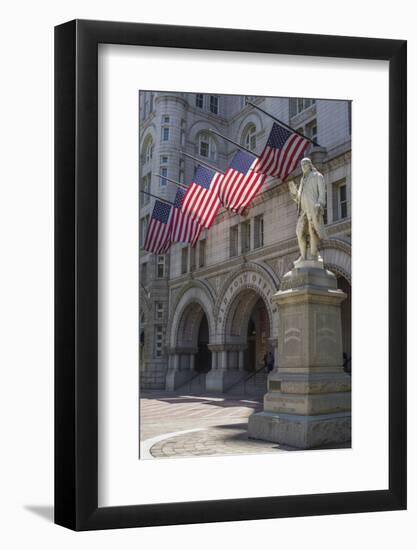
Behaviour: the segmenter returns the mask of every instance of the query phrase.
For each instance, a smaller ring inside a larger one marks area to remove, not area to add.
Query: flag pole
[[[180,150],[180,153],[192,159],[202,165],[206,167],[222,174],[224,174],[224,172],[222,171],[210,164],[205,162],[200,159],[189,154],[182,150]]]
[[[236,142],[213,129],[209,129],[208,131],[213,134],[217,135],[227,141],[233,144],[240,149],[243,150],[256,157],[257,155],[252,151],[245,147],[241,145]]]
[[[150,196],[158,200],[162,201],[171,205],[174,206],[174,203],[168,200],[143,190],[140,190],[140,192]]]
[[[169,178],[160,174],[153,173],[152,175],[153,175],[161,179],[167,180],[168,181],[179,187],[187,190],[188,188],[188,186],[187,186]]]
[[[249,101],[245,102],[250,105],[254,108],[260,111],[271,118],[279,124],[292,132],[297,134],[309,141],[314,145],[320,147],[320,145],[314,140],[306,136],[297,130],[294,129],[276,117],[255,104]]]

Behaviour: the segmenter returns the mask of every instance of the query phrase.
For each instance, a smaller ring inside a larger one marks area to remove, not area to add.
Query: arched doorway
[[[247,372],[253,372],[258,370],[263,367],[265,354],[270,351],[268,342],[270,335],[270,331],[268,313],[263,299],[259,298],[253,307],[248,321],[247,330],[247,346],[244,355],[244,370]]]
[[[182,390],[190,392],[205,390],[205,375],[211,370],[212,362],[212,354],[209,348],[210,336],[210,326],[206,311],[201,302],[193,301],[187,303],[178,317],[178,322],[175,333],[171,339],[171,348],[170,363],[166,380],[166,390]]]
[[[259,290],[248,285],[238,291],[233,298],[227,301],[227,308],[224,313],[224,323],[217,325],[222,338],[220,342],[215,346],[214,357],[215,370],[210,371],[207,376],[207,390],[212,391],[219,391],[229,393],[253,395],[264,395],[267,390],[267,374],[264,368],[264,356],[270,350],[274,356],[275,346],[275,338],[271,338],[272,330],[273,309]]]
[[[345,277],[339,275],[337,278],[338,288],[347,294],[347,298],[341,303],[341,313],[342,335],[343,356],[344,362],[344,371],[351,373],[351,353],[352,349],[351,344],[351,286]]]
[[[205,314],[204,314],[201,320],[200,325],[198,331],[197,348],[197,352],[195,356],[194,366],[194,370],[198,373],[207,373],[211,368],[212,361],[211,358],[211,352],[208,347],[209,343],[209,328],[207,318]]]

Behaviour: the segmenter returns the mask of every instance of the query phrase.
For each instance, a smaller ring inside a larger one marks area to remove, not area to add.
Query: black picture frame
[[[55,393],[55,523],[76,530],[86,530],[348,513],[406,509],[406,40],[395,40],[240,30],[78,20],[74,20],[55,27]],[[381,60],[389,61],[389,443],[389,488],[385,490],[237,499],[112,507],[98,507],[98,348],[98,102],[98,44],[134,45]]]

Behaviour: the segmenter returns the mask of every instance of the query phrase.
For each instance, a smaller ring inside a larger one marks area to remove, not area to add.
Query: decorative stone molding
[[[257,300],[263,298],[268,314],[271,336],[275,335],[277,308],[272,302],[272,298],[279,286],[279,280],[272,271],[270,267],[261,264],[247,263],[239,269],[233,272],[227,278],[220,293],[215,305],[216,337],[219,343],[231,344],[230,339],[239,335],[233,333],[234,317],[238,314],[240,326],[247,325],[250,314]]]
[[[210,341],[212,341],[215,330],[215,319],[213,314],[214,306],[214,299],[209,286],[201,281],[195,280],[185,286],[179,294],[171,310],[168,328],[170,332],[169,341],[171,347],[177,347],[179,342],[180,336],[179,331],[181,326],[183,336],[185,333],[189,339],[197,340],[197,331],[199,324],[197,316],[201,319],[203,311],[207,318],[209,329]],[[187,318],[183,317],[187,314]]]

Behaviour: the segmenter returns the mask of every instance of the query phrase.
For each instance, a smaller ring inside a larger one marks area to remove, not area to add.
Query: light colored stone
[[[316,394],[291,394],[273,391],[266,394],[264,398],[264,410],[270,412],[283,412],[291,414],[306,415],[325,414],[337,412],[351,411],[351,392],[320,393]]]
[[[185,245],[179,243],[172,246],[166,257],[166,270],[163,278],[157,278],[157,256],[140,251],[140,290],[141,333],[144,337],[140,358],[140,388],[164,388],[170,365],[169,348],[196,341],[194,330],[187,330],[198,325],[198,311],[188,307],[198,303],[203,309],[208,321],[210,332],[209,344],[230,343],[235,339],[235,328],[239,326],[239,313],[244,311],[248,299],[245,284],[234,290],[238,302],[237,313],[230,326],[225,322],[225,313],[211,305],[229,296],[229,286],[246,274],[253,277],[253,266],[262,267],[266,273],[253,284],[252,290],[263,299],[271,317],[271,330],[277,326],[269,289],[275,292],[283,275],[298,255],[294,229],[297,219],[297,208],[290,196],[287,184],[270,177],[253,201],[247,216],[243,218],[221,208],[211,228],[202,232],[201,238],[206,240],[206,259],[204,267],[199,265],[199,246],[196,247],[196,269],[190,272],[190,248],[188,252],[187,274],[182,272],[182,252]],[[196,108],[196,94],[142,91],[140,95],[140,124],[139,129],[141,186],[144,179],[166,167],[168,177],[177,180],[181,177],[179,171],[183,160],[185,172],[184,183],[188,183],[194,174],[195,162],[180,155],[181,149],[198,158],[199,138],[201,133],[211,127],[243,145],[248,123],[256,126],[256,155],[262,151],[272,123],[271,118],[246,104],[243,96],[220,96],[218,116],[209,111],[210,95],[204,94],[204,108]],[[257,97],[253,102],[296,129],[304,126],[314,118],[317,122],[317,141],[327,149],[320,152],[315,147],[308,153],[313,163],[323,175],[327,189],[327,214],[329,239],[322,241],[320,251],[327,266],[350,283],[350,265],[351,165],[350,148],[349,103],[345,101],[319,100],[301,112],[291,112],[289,98]],[[226,170],[235,152],[235,146],[215,137],[216,149],[214,157],[206,160],[221,170]],[[172,184],[162,185],[160,178],[152,177],[149,191],[170,201],[174,200],[177,187]],[[347,184],[347,218],[341,221],[336,198],[338,186],[342,180]],[[242,252],[242,225],[245,221],[250,223],[250,250]],[[263,245],[257,248],[255,236],[255,219],[263,215]],[[140,221],[151,215],[154,199],[140,201]],[[157,326],[162,326],[165,345],[160,356],[156,354]],[[232,255],[230,232],[234,227],[239,231],[237,255]],[[167,115],[169,119],[169,141],[162,140],[162,130]],[[155,315],[157,302],[165,304],[162,320]],[[153,140],[153,155],[147,157],[145,145]],[[298,168],[293,174],[294,181],[298,184],[301,174]],[[217,353],[212,353],[213,370],[217,367]],[[142,269],[147,264],[147,278],[142,279]],[[243,336],[245,318],[240,324]],[[275,361],[277,365],[277,353],[274,343]],[[276,339],[276,335],[271,333],[268,337]],[[327,366],[315,369],[325,371]]]
[[[228,390],[232,385],[237,384],[245,377],[245,373],[237,370],[215,369],[208,372],[206,376],[206,390],[209,392],[224,392]]]
[[[342,342],[340,306],[346,295],[336,288],[336,280],[333,274],[317,264],[309,266],[310,261],[301,260],[295,268],[285,275],[279,291],[274,295],[273,300],[279,306],[278,337],[278,367],[269,377],[267,393],[264,397],[264,412],[251,415],[247,429],[250,437],[307,449],[323,445],[338,444],[350,440],[351,383],[349,375],[343,372]]]
[[[339,413],[326,415],[308,416],[279,413],[262,412],[252,415],[249,419],[249,437],[255,439],[259,439],[296,447],[302,449],[309,449],[333,444],[335,445],[349,441],[351,436],[351,417],[350,413]]]

